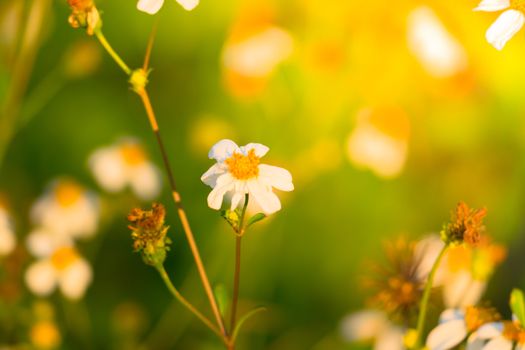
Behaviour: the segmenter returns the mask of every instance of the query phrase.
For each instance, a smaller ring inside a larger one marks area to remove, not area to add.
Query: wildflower
[[[252,143],[239,147],[233,141],[224,139],[213,145],[209,153],[209,158],[218,161],[200,178],[203,182],[213,188],[208,197],[208,204],[210,208],[218,210],[222,206],[223,198],[227,193],[232,195],[230,210],[236,209],[247,194],[259,205],[264,213],[271,214],[281,209],[281,204],[277,195],[273,192],[273,188],[284,191],[293,191],[292,175],[285,169],[260,163],[260,159],[269,151],[269,147],[256,143]]]
[[[46,192],[36,201],[31,210],[31,216],[33,221],[36,226],[45,228],[57,234],[68,235],[78,238],[92,236],[97,230],[99,218],[99,209],[98,202],[94,194],[88,191],[78,183],[70,179],[60,179],[51,184]]]
[[[0,206],[0,257],[5,256],[11,253],[15,249],[16,245],[16,236],[13,227],[12,223],[6,210]]]
[[[456,245],[466,243],[469,245],[474,246],[478,244],[481,239],[481,235],[485,229],[482,221],[486,214],[486,209],[470,209],[463,201],[457,204],[456,210],[452,215],[451,222],[442,230],[441,234],[443,241],[447,244],[454,244]]]
[[[244,15],[234,26],[223,48],[221,61],[224,69],[225,82],[232,93],[242,97],[256,95],[266,86],[268,79],[278,66],[290,56],[293,50],[293,39],[289,32],[258,14],[256,15]]]
[[[130,186],[134,193],[140,198],[144,200],[149,200],[158,196],[161,188],[161,182],[160,173],[156,166],[150,161],[145,151],[138,141],[128,138],[119,141],[112,145],[98,149],[89,157],[89,164],[92,172],[95,178],[102,188],[109,192],[118,192],[123,190],[126,186]]]
[[[152,15],[157,13],[160,9],[164,3],[164,0],[139,0],[137,4],[137,9],[141,11]],[[192,10],[199,4],[199,0],[176,0],[185,10],[190,11]]]
[[[429,333],[426,343],[427,348],[431,350],[445,350],[453,348],[468,338],[467,349],[478,349],[482,342],[476,331],[482,326],[486,324],[501,319],[500,315],[492,308],[470,306],[464,309],[447,309],[441,314],[438,326]]]
[[[63,56],[64,70],[65,75],[70,78],[77,79],[86,77],[96,71],[100,64],[101,58],[100,48],[93,41],[79,41],[71,45]]]
[[[162,204],[154,203],[151,210],[143,210],[135,207],[128,216],[128,220],[130,223],[129,228],[132,232],[133,245],[135,252],[141,252],[144,262],[149,265],[156,266],[162,265],[166,257],[171,241],[167,236],[167,232],[169,227],[165,225],[165,209]]]
[[[431,8],[424,6],[419,6],[410,13],[408,20],[408,42],[409,48],[419,61],[428,73],[436,77],[450,77],[464,70],[467,64],[467,57],[464,49],[460,44],[446,29],[435,13]]]
[[[403,339],[404,333],[402,328],[391,323],[383,312],[375,310],[363,310],[346,316],[342,321],[340,327],[343,338],[350,342],[360,342],[373,340],[374,344],[373,350],[404,350]]]
[[[521,0],[482,0],[474,10],[475,11],[479,11],[492,12],[505,10],[489,28],[486,33],[486,38],[488,42],[498,50],[502,50],[505,45],[522,27],[525,22],[525,3]]]
[[[61,342],[61,335],[55,323],[51,321],[38,321],[31,327],[30,332],[30,336],[31,342],[36,349],[47,350],[54,349],[59,347]]]
[[[347,152],[349,160],[357,166],[370,169],[377,175],[384,178],[391,178],[399,175],[403,168],[406,161],[408,148],[408,141],[410,133],[410,124],[408,118],[402,109],[395,107],[380,107],[382,108],[364,109],[358,113],[357,125],[350,135],[347,142]]]
[[[70,25],[74,28],[85,28],[88,34],[89,35],[93,35],[95,31],[99,29],[102,25],[99,13],[93,1],[91,0],[67,0],[72,12],[68,19]]]
[[[25,274],[25,280],[28,287],[34,294],[41,296],[45,296],[50,294],[58,287],[64,296],[74,300],[82,298],[92,279],[92,270],[89,264],[78,252],[72,245],[60,245],[49,254],[45,254],[41,251],[31,251],[31,253],[37,257],[37,261],[32,263],[28,268]],[[32,245],[29,245],[30,250]]]

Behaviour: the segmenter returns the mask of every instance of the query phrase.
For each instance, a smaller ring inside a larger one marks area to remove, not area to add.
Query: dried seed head
[[[457,206],[455,211],[452,215],[451,221],[444,228],[441,233],[443,241],[448,244],[461,244],[466,243],[475,247],[480,242],[482,233],[484,232],[485,228],[482,221],[488,211],[485,208],[481,209],[471,209],[464,202],[460,202]]]

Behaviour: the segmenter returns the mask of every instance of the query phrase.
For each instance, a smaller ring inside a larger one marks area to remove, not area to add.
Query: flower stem
[[[248,204],[249,198],[249,194],[245,194],[245,200],[240,219],[238,228],[236,234],[236,244],[235,261],[234,284],[233,289],[232,304],[230,324],[230,332],[232,332],[235,328],[237,308],[239,292],[240,277],[241,263],[241,249],[242,237],[245,231],[244,222],[246,211]]]
[[[440,252],[433,265],[427,280],[425,287],[423,296],[420,304],[420,308],[417,325],[417,338],[413,349],[421,349],[422,337],[424,331],[427,311],[429,302],[430,294],[433,284],[436,272],[445,254],[449,248],[449,244],[445,244],[445,245]]]
[[[157,265],[156,268],[171,294],[181,303],[192,313],[198,318],[211,330],[222,339],[224,337],[219,330],[213,325],[211,321],[196,309],[189,301],[185,299],[175,287],[171,281],[163,265]]]
[[[201,258],[188,220],[184,208],[182,204],[181,197],[177,190],[172,170],[165,148],[164,144],[150,99],[147,91],[144,89],[138,92],[142,100],[152,129],[155,135],[162,156],[173,198],[180,219],[200,276],[201,280],[217,322],[217,323],[224,338],[227,338],[227,333],[224,326],[224,322],[221,315]]]
[[[119,66],[127,75],[131,75],[132,71],[129,67],[123,60],[116,52],[109,43],[103,34],[101,29],[96,29],[95,32],[96,37],[107,52]]]

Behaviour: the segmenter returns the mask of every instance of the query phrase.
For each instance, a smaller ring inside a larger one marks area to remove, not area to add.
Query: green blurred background
[[[132,68],[141,66],[151,27],[158,20],[158,32],[152,56],[149,89],[181,193],[211,280],[229,287],[232,283],[234,238],[226,223],[205,204],[209,189],[199,179],[211,164],[206,151],[218,140],[229,137],[238,143],[261,142],[272,149],[263,161],[289,169],[294,176],[295,192],[282,194],[283,209],[249,232],[244,242],[241,290],[241,314],[256,305],[268,305],[269,311],[248,323],[238,349],[353,349],[338,337],[339,320],[347,313],[361,308],[367,292],[360,287],[365,262],[382,258],[382,242],[402,234],[414,238],[438,231],[459,199],[475,207],[487,206],[489,213],[485,224],[495,239],[509,245],[509,258],[497,271],[486,296],[504,312],[510,288],[524,286],[525,218],[525,103],[524,34],[518,34],[501,53],[485,42],[484,33],[496,15],[471,12],[476,1],[407,1],[400,3],[380,0],[372,2],[327,0],[249,1],[203,1],[192,13],[169,0],[155,17],[138,12],[133,1],[100,1],[96,3],[102,13],[106,37]],[[158,166],[162,162],[139,99],[129,88],[125,76],[103,52],[99,69],[85,78],[65,81],[59,91],[52,95],[11,142],[0,172],[0,191],[9,199],[21,242],[31,227],[28,217],[29,207],[54,177],[69,175],[101,193],[89,171],[86,161],[93,150],[128,135],[139,137]],[[94,280],[82,303],[63,302],[58,294],[52,297],[64,336],[63,349],[122,349],[131,336],[151,349],[221,349],[220,344],[178,304],[173,302],[155,271],[133,254],[125,214],[136,202],[130,195],[102,196],[111,208],[96,239],[79,245],[94,267]],[[274,22],[293,36],[294,51],[272,74],[263,90],[251,97],[236,97],[224,83],[220,56],[232,26],[245,8],[271,8]],[[399,175],[386,179],[353,165],[347,158],[346,143],[362,108],[394,105],[404,110],[410,122],[407,161]],[[408,49],[406,19],[411,10],[423,4],[432,8],[467,53],[468,65],[460,74],[445,78],[431,77]],[[69,10],[64,1],[53,1],[42,30],[42,43],[27,90],[27,97],[62,63],[66,49],[79,40],[96,40],[67,25]],[[167,205],[173,248],[166,263],[176,285],[199,306],[209,309],[166,185],[160,201]],[[337,57],[319,62],[317,48],[327,44]],[[130,336],[121,327],[137,316],[136,335]],[[4,65],[2,71],[3,93],[11,71]],[[20,306],[30,305],[32,298],[26,293]],[[5,10],[12,0],[3,0],[0,8]],[[91,325],[82,321],[87,311]]]

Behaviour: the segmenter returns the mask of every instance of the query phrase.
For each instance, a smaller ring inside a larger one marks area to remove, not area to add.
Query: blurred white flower
[[[363,310],[349,315],[344,318],[341,323],[340,328],[341,333],[344,339],[350,342],[374,341],[373,350],[401,350],[405,349],[403,342],[404,336],[404,331],[401,327],[396,326],[389,321],[384,313],[376,310]]]
[[[0,207],[0,257],[5,256],[11,253],[15,249],[16,245],[16,237],[11,220],[6,210]]]
[[[419,61],[428,73],[436,77],[450,77],[464,70],[467,65],[467,56],[465,50],[460,44],[446,29],[433,10],[425,6],[420,6],[412,11],[408,18],[408,29],[407,36],[409,48]]]
[[[475,11],[495,12],[505,10],[489,28],[486,33],[486,40],[498,50],[502,50],[505,45],[522,27],[525,22],[525,17],[524,13],[525,9],[525,4],[520,0],[482,0],[474,10]]]
[[[70,299],[81,299],[92,280],[92,269],[88,262],[77,252],[75,248],[69,245],[64,245],[54,250],[51,254],[43,255],[38,255],[38,259],[29,266],[25,274],[25,280],[28,287],[34,294],[41,296],[46,296],[52,293],[58,287],[64,296]]]
[[[74,181],[69,179],[59,179],[52,183],[48,190],[36,201],[31,210],[31,216],[34,223],[37,227],[45,228],[58,235],[70,235],[76,238],[89,237],[96,233],[99,219],[99,208],[98,201],[93,193],[89,192],[83,187]]]
[[[349,136],[347,143],[347,153],[349,160],[357,166],[370,169],[377,175],[384,178],[391,178],[400,174],[406,161],[408,148],[409,128],[410,130],[409,120],[402,110],[395,108],[377,108],[375,109],[364,109],[359,112],[356,126]]]
[[[141,11],[152,15],[157,13],[160,9],[164,3],[164,0],[139,0],[137,4],[137,9]],[[190,11],[194,9],[199,3],[199,0],[176,0],[185,10]]]
[[[250,194],[250,199],[256,202],[266,214],[271,214],[281,209],[281,204],[277,195],[273,192],[273,188],[283,191],[293,191],[292,175],[285,169],[260,163],[260,159],[268,152],[269,147],[256,143],[252,143],[239,147],[232,140],[221,140],[212,147],[209,153],[209,158],[218,161],[200,178],[203,182],[213,188],[208,197],[208,204],[210,208],[218,210],[222,204],[225,194],[232,194],[231,210],[237,208],[242,202],[246,194]]]
[[[479,328],[477,337],[485,342],[483,346],[478,348],[482,350],[525,350],[525,330],[518,321],[504,321],[500,322],[494,322],[488,323]]]
[[[161,188],[161,179],[159,171],[155,165],[149,160],[144,149],[136,140],[127,138],[120,141],[110,146],[101,148],[95,151],[89,158],[89,164],[95,178],[102,188],[109,192],[119,192],[129,185],[135,194],[140,198],[144,200],[151,200],[159,195]]]
[[[478,332],[478,329],[484,325],[499,319],[499,315],[493,308],[485,308],[469,307],[465,309],[447,309],[443,311],[440,317],[439,324],[429,333],[426,343],[426,347],[430,350],[445,350],[454,348],[467,338],[466,350],[481,350],[485,342]],[[496,349],[502,350],[500,347]]]

